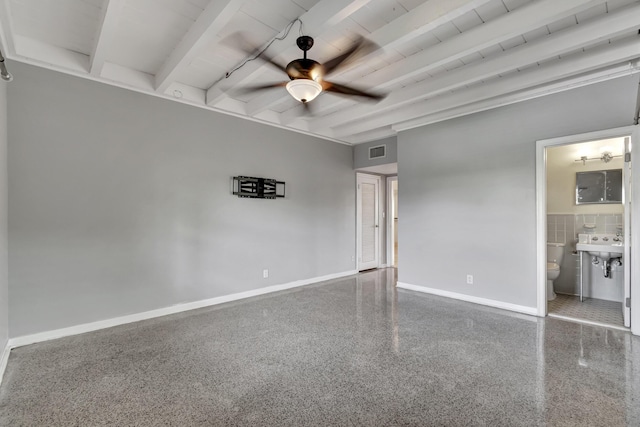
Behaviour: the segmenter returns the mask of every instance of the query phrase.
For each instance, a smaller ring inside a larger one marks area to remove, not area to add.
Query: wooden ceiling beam
[[[544,26],[555,21],[577,13],[600,3],[600,0],[539,0],[525,5],[484,24],[480,25],[422,51],[396,62],[369,75],[362,79],[362,83],[374,87],[386,87],[409,80],[426,72],[460,59],[466,56]]]
[[[544,26],[551,22],[561,19],[589,8],[601,2],[597,0],[542,0],[528,3],[510,12],[435,45],[363,77],[357,83],[364,88],[383,89],[402,82],[409,81],[416,76],[423,74],[486,48],[493,46],[517,36]],[[325,109],[334,109],[341,104],[350,105],[348,101],[335,97],[332,101],[324,104]],[[281,123],[287,123],[289,118],[285,113]]]
[[[522,45],[495,56],[458,68],[447,73],[395,91],[375,106],[365,103],[332,113],[313,121],[312,129],[317,131],[325,127],[333,127],[368,116],[392,110],[425,99],[507,72],[519,69],[579,49],[583,46],[606,40],[636,29],[640,20],[640,4],[636,3],[608,14],[597,20],[592,20]]]
[[[90,56],[89,65],[89,73],[94,76],[100,76],[105,63],[106,56],[112,47],[121,13],[124,6],[124,0],[105,0],[101,13],[100,20]]]
[[[155,91],[164,93],[174,81],[176,76],[186,67],[192,62],[195,57],[215,39],[222,28],[228,23],[244,4],[244,0],[216,0],[210,2],[171,53],[170,55],[156,74],[155,81]]]
[[[351,135],[388,125],[409,120],[434,113],[485,100],[494,97],[528,89],[535,86],[549,83],[635,59],[640,57],[640,41],[638,36],[633,36],[615,43],[596,47],[580,54],[575,54],[563,59],[503,77],[494,79],[486,84],[480,84],[467,89],[461,89],[448,95],[442,95],[417,104],[412,104],[387,113],[382,113],[363,120],[333,128],[335,137]]]
[[[640,73],[640,65],[635,61],[630,64],[620,64],[548,84],[464,105],[451,109],[396,123],[391,126],[396,132],[404,131],[410,129],[460,117],[541,97],[621,77]],[[349,136],[349,140],[355,136]]]

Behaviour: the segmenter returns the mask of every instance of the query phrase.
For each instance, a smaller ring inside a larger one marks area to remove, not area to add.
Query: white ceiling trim
[[[395,136],[398,132],[396,130],[389,126],[351,136],[347,138],[348,142],[355,145],[358,144],[382,139]]]
[[[101,76],[94,76],[86,73],[86,62],[84,67],[71,67],[49,63],[18,55],[12,55],[6,58],[15,61],[90,80],[136,92],[181,103],[195,107],[247,120],[306,135],[344,145],[351,146],[349,142],[326,135],[319,134],[303,129],[298,129],[253,117],[247,117],[241,112],[217,108],[193,102],[188,99],[180,99],[163,93],[159,93],[154,90],[154,81],[153,76],[111,63],[106,62]],[[81,57],[88,58],[84,55],[75,54]]]
[[[188,85],[181,83],[176,82],[172,82],[164,92],[168,97],[175,99],[179,99],[185,102],[194,103],[200,105],[206,105],[206,90],[198,88]]]
[[[145,93],[154,92],[154,76],[150,74],[136,70],[110,62],[106,62],[103,67],[102,75],[100,76],[118,86],[139,89]]]
[[[19,35],[14,35],[14,40],[17,52],[16,54],[7,56],[10,59],[21,59],[39,58],[35,63],[46,68],[60,68],[84,75],[88,75],[89,63],[89,57],[86,55],[55,46],[32,38]]]

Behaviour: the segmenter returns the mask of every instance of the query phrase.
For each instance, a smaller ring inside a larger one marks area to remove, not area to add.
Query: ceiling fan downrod
[[[298,47],[302,50],[303,50],[304,54],[303,58],[307,60],[307,51],[311,49],[312,48],[314,43],[314,39],[312,37],[308,36],[301,36],[297,38],[296,43]]]

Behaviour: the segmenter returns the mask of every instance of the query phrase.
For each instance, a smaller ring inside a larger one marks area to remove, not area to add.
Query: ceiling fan
[[[249,86],[241,89],[245,92],[252,92],[281,87],[285,87],[289,94],[308,108],[307,104],[318,96],[322,91],[349,96],[357,96],[374,100],[383,99],[386,95],[367,91],[325,80],[325,77],[355,60],[358,54],[369,53],[378,48],[374,44],[361,37],[341,54],[322,64],[312,59],[307,58],[307,53],[314,44],[314,38],[302,34],[296,41],[297,46],[303,51],[303,58],[296,59],[288,63],[285,67],[277,62],[263,51],[255,54],[253,58],[260,58],[280,71],[284,71],[291,80],[277,83]]]

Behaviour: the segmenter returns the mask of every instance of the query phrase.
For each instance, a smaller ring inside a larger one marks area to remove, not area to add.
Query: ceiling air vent
[[[379,145],[381,146],[370,147],[369,150],[369,159],[384,158],[386,155],[386,145]]]

